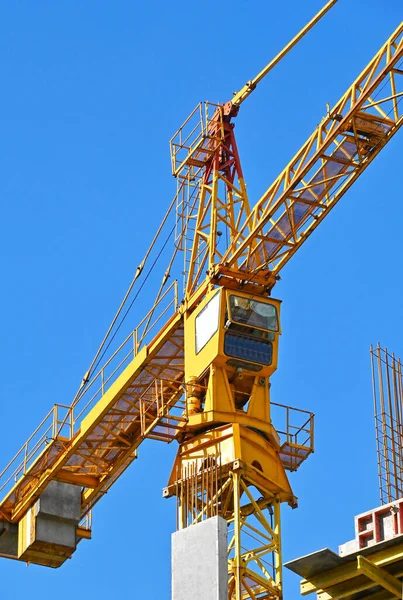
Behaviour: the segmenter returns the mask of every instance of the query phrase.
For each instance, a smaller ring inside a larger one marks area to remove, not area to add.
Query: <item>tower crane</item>
[[[55,405],[0,475],[0,556],[57,568],[74,553],[78,540],[91,537],[91,510],[136,457],[138,448],[145,439],[179,443],[178,452],[163,496],[176,498],[179,530],[215,515],[223,517],[229,526],[228,598],[282,598],[282,570],[280,504],[298,505],[286,472],[295,471],[313,451],[313,414],[273,403],[270,396],[270,378],[277,369],[281,302],[271,295],[283,267],[403,124],[403,21],[337,103],[330,109],[309,138],[258,201],[249,202],[233,128],[241,106],[257,87],[260,81],[338,1],[331,0],[255,78],[249,81],[225,104],[204,102],[197,106],[171,140],[172,171],[177,183],[177,193],[90,368],[70,406]],[[173,213],[176,220],[169,237],[174,237],[174,250],[153,306],[141,322],[113,352],[108,350],[126,313],[133,288],[145,276],[145,267]],[[183,257],[183,292],[176,279],[168,286],[169,278]],[[275,427],[274,414],[284,415],[285,428]]]

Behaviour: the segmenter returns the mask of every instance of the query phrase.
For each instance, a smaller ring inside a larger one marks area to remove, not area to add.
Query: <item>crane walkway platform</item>
[[[137,335],[130,335],[112,357],[90,381],[76,404],[69,406],[55,405],[34,433],[0,475],[0,494],[4,495],[0,503],[0,518],[11,523],[17,523],[52,480],[79,485],[83,488],[81,512],[83,518],[136,457],[137,448],[147,438],[168,442],[172,441],[180,426],[185,420],[183,413],[184,344],[183,319],[175,307],[175,312],[168,322],[151,342],[138,350]]]

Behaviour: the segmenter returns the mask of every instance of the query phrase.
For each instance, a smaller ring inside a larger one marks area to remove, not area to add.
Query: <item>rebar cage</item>
[[[380,490],[380,498],[381,504],[387,504],[403,497],[403,450],[402,446],[403,440],[402,407],[403,391],[402,364],[400,359],[389,353],[387,349],[382,349],[378,343],[377,348],[370,347],[372,374],[376,439],[378,462],[378,471]]]

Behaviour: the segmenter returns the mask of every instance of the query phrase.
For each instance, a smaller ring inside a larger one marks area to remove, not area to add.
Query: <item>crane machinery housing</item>
[[[228,525],[228,599],[282,598],[282,568],[280,504],[298,505],[286,472],[296,470],[313,451],[314,420],[311,412],[276,404],[270,399],[270,378],[277,369],[281,302],[271,294],[284,266],[400,128],[403,122],[403,21],[336,104],[328,112],[296,155],[257,201],[249,201],[235,138],[234,123],[240,108],[259,83],[294,46],[338,1],[331,0],[278,55],[225,104],[204,102],[197,106],[171,140],[172,171],[177,183],[177,193],[70,407],[56,404],[0,475],[0,556],[57,568],[73,555],[79,540],[91,537],[91,510],[137,456],[137,448],[146,439],[180,443],[164,497],[176,497],[178,530],[219,515]],[[169,237],[174,237],[174,250],[153,306],[138,326],[102,361],[125,313],[131,293],[173,212],[176,220]],[[168,279],[179,265],[185,279],[181,290],[177,278],[168,286]],[[286,426],[278,427],[273,416],[282,413]]]

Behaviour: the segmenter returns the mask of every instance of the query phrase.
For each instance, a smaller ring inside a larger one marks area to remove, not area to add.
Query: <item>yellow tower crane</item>
[[[282,268],[403,124],[403,22],[389,38],[276,179],[256,202],[249,203],[234,134],[234,122],[240,107],[261,80],[338,0],[331,0],[274,60],[225,104],[200,103],[171,140],[172,170],[177,182],[177,194],[152,244],[153,248],[173,209],[176,214],[174,251],[156,299],[149,313],[102,365],[101,363],[136,280],[143,276],[148,252],[71,406],[56,405],[0,475],[0,521],[5,536],[0,536],[0,555],[56,568],[75,552],[77,540],[90,537],[90,510],[136,457],[137,448],[146,438],[179,443],[177,456],[164,495],[177,497],[177,528],[184,528],[219,514],[229,526],[228,599],[282,598],[282,567],[280,521],[280,506],[284,501],[294,507],[297,502],[285,472],[296,470],[313,450],[313,414],[272,403],[270,396],[270,378],[277,369],[281,302],[270,295]],[[178,255],[183,256],[184,287],[181,301],[176,279],[169,287],[167,282]],[[47,518],[59,524],[48,539],[40,531]],[[276,428],[272,416],[282,410],[286,426]],[[74,540],[68,533],[74,526]]]

